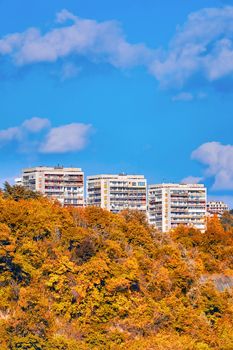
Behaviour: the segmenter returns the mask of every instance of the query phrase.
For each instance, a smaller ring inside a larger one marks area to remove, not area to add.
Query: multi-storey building
[[[148,201],[148,210],[149,222],[157,227],[161,232],[166,232],[180,225],[187,225],[192,226],[204,231],[206,227],[206,188],[201,184],[158,184],[149,186]]]
[[[146,212],[147,208],[147,181],[143,175],[130,175],[121,174],[117,175],[103,175],[87,176],[87,205],[100,207],[116,213],[124,209],[129,209],[138,210]]]
[[[59,166],[51,167],[42,166],[31,168],[23,169],[21,181],[23,186],[34,191],[38,191],[42,193],[48,197],[54,198],[60,201],[62,205],[67,206],[84,206],[84,174],[80,168],[67,168]]]
[[[207,211],[210,216],[216,215],[220,217],[221,217],[224,212],[229,211],[229,208],[227,204],[222,201],[209,201],[207,204]]]
[[[15,178],[14,183],[15,181],[15,185],[20,186],[22,186],[22,178],[21,177],[19,178]]]

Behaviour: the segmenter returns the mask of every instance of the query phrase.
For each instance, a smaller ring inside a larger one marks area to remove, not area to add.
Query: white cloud
[[[72,13],[65,9],[61,10],[61,11],[57,13],[56,18],[57,23],[63,23],[67,21],[68,20],[76,21],[77,17],[78,16],[73,15]]]
[[[171,98],[172,101],[175,102],[183,101],[184,102],[189,102],[195,100],[202,100],[207,98],[207,94],[201,91],[200,92],[194,93],[187,92],[183,92],[179,93]]]
[[[192,101],[194,97],[193,94],[186,92],[182,92],[172,97],[172,101],[176,102],[179,101]]]
[[[61,58],[76,54],[80,56],[84,56],[95,62],[106,62],[111,64],[116,67],[125,68],[141,64],[146,64],[151,57],[152,51],[142,44],[132,44],[128,43],[118,22],[112,21],[98,22],[94,20],[82,19],[74,15],[66,10],[62,10],[57,16],[57,22],[61,24],[69,19],[73,22],[69,25],[60,26],[43,34],[36,28],[30,28],[24,32],[20,33],[9,34],[0,40],[0,52],[2,55],[7,54],[11,56],[16,64],[21,65],[39,62],[54,62]]]
[[[163,87],[175,86],[180,88],[195,75],[200,75],[202,80],[212,82],[225,76],[233,76],[233,6],[227,6],[216,8],[205,8],[190,14],[184,24],[178,27],[166,50],[159,48],[150,48],[142,43],[129,43],[119,23],[113,20],[98,22],[94,20],[78,17],[65,9],[56,14],[56,26],[44,33],[38,28],[28,28],[24,32],[8,34],[0,39],[0,55],[9,55],[16,65],[23,65],[44,62],[55,62],[61,59],[70,58],[70,56],[84,57],[95,63],[101,62],[110,64],[117,68],[128,68],[143,65],[158,80]]]
[[[63,153],[73,151],[79,151],[83,149],[87,144],[89,135],[92,128],[92,126],[90,125],[78,123],[74,123],[65,125],[58,127],[52,128],[47,135],[46,140],[42,143],[40,148],[40,152],[45,153]]]
[[[50,126],[50,122],[49,120],[45,118],[33,117],[33,118],[26,120],[23,122],[22,127],[26,129],[30,132],[36,133],[39,132],[44,129],[49,127]]]
[[[224,145],[218,142],[209,142],[204,144],[203,144],[194,151],[193,152],[191,158],[198,161],[206,166],[205,173],[205,177],[214,177],[214,183],[212,188],[216,190],[233,190],[233,145]]]
[[[51,127],[51,123],[48,119],[44,118],[33,117],[33,118],[25,120],[20,126],[13,127],[8,129],[0,130],[0,145],[1,147],[13,141],[17,141],[21,151],[26,152],[57,153],[62,153],[82,150],[87,144],[90,132],[92,131],[92,126],[89,124],[77,123],[62,125],[58,127]]]
[[[67,63],[66,63],[62,66],[61,73],[61,79],[62,81],[76,77],[82,70],[82,69],[83,68],[79,67],[71,62]]]
[[[233,73],[233,46],[232,42],[233,36],[233,7],[228,6],[219,8],[206,8],[189,15],[187,21],[183,26],[178,28],[176,34],[172,40],[167,51],[161,51],[159,56],[155,58],[154,62],[150,66],[151,73],[161,82],[162,86],[167,86],[174,85],[182,87],[187,80],[191,78],[194,74],[201,74],[204,79],[211,81],[215,80]]]
[[[0,130],[0,145],[10,142],[14,140],[19,140],[21,137],[21,131],[20,127],[11,127],[11,128]]]
[[[233,73],[233,45],[232,40],[225,38],[226,39],[219,40],[216,44],[214,49],[212,53],[206,56],[206,69],[208,77],[210,81],[213,81]]]
[[[203,179],[202,177],[189,176],[185,178],[180,182],[183,184],[196,184],[200,183]]]
[[[26,120],[19,126],[17,126],[1,130],[0,131],[0,145],[2,146],[7,143],[15,140],[18,141],[22,141],[25,137],[27,133],[35,133],[39,132],[43,129],[49,127],[50,123],[48,119],[43,118],[33,117],[33,118]]]

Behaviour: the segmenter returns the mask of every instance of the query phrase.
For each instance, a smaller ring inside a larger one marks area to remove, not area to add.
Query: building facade
[[[21,178],[17,177],[19,178],[15,178],[14,183],[15,181],[15,185],[20,186],[22,186],[22,178],[20,177]]]
[[[124,209],[140,210],[141,211],[146,212],[147,208],[147,181],[143,175],[127,175],[123,174],[115,175],[106,175],[108,174],[103,175],[87,176],[87,205],[100,207],[116,213]]]
[[[222,216],[224,212],[229,211],[229,208],[227,204],[222,201],[209,201],[207,204],[207,211],[210,216],[212,216],[216,215],[220,217]]]
[[[150,224],[155,225],[157,229],[163,232],[166,232],[180,225],[186,225],[194,227],[204,232],[206,228],[206,203],[207,191],[203,184],[157,184],[155,185],[150,185],[148,193],[148,215]]]
[[[21,184],[25,187],[31,190],[40,192],[44,194],[45,196],[56,199],[64,206],[75,206],[79,207],[84,205],[84,174],[80,168],[67,168],[59,166],[55,167],[45,167],[41,166],[43,167],[38,167],[23,169],[22,174],[21,180]]]

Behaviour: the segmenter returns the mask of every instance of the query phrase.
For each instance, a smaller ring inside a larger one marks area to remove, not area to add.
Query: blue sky
[[[191,181],[205,183],[208,187],[210,198],[222,198],[233,206],[233,142],[232,138],[233,122],[232,114],[233,98],[233,1],[207,0],[117,0],[52,0],[45,2],[33,2],[29,0],[0,0],[0,90],[1,102],[0,151],[1,181],[10,180],[19,174],[21,168],[36,165],[70,165],[82,167],[86,174],[125,172],[146,174],[149,183]]]

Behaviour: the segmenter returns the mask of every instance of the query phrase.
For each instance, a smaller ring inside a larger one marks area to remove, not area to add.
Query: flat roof
[[[141,179],[146,180],[144,175],[140,175],[120,174],[100,174],[98,175],[91,175],[87,176],[87,180],[94,179],[119,179],[123,178],[128,179]]]
[[[53,166],[55,167],[47,166],[36,166],[38,167],[26,168],[22,169],[22,173],[27,172],[46,171],[52,171],[57,172],[61,171],[78,172],[82,172],[82,170],[81,168],[71,167]]]
[[[162,183],[160,184],[153,184],[149,185],[149,188],[205,188],[205,185],[203,184],[187,184],[171,183]]]

